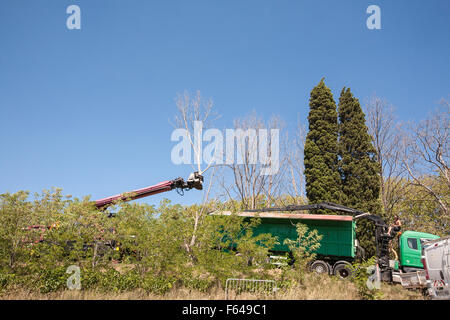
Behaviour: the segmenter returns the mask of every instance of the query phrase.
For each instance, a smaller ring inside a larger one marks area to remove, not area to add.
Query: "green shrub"
[[[140,274],[136,271],[135,270],[131,270],[119,276],[116,281],[116,288],[121,291],[127,291],[136,289],[140,287],[142,283],[142,278]]]
[[[309,263],[314,260],[316,256],[316,252],[320,247],[320,242],[323,236],[319,234],[317,230],[309,230],[308,226],[301,223],[296,224],[297,240],[285,239],[284,244],[288,246],[292,253],[294,260],[294,264],[296,271],[295,273],[290,272],[290,269],[285,271],[293,275],[293,280],[297,281],[301,284],[303,284],[306,270]]]
[[[14,283],[16,278],[14,274],[4,273],[0,273],[0,290],[7,289],[10,285]]]
[[[100,289],[107,291],[119,291],[117,283],[118,283],[118,278],[120,277],[120,273],[116,270],[112,268],[108,268],[105,272],[101,272],[99,275],[99,280],[98,284]]]
[[[156,277],[146,276],[143,280],[142,285],[142,289],[155,294],[161,295],[171,290],[175,285],[177,281],[177,279],[176,278],[168,277]]]
[[[41,293],[45,293],[54,292],[65,288],[67,284],[67,280],[70,275],[66,273],[66,267],[57,267],[52,269],[44,269],[39,272],[37,282],[37,286]]]
[[[182,285],[188,289],[197,290],[201,292],[207,292],[215,283],[215,281],[208,279],[203,279],[196,277],[187,277],[182,280]]]
[[[98,287],[100,283],[102,275],[100,271],[89,268],[85,268],[87,269],[82,269],[81,274],[81,286],[83,290],[89,289],[93,289]]]
[[[381,291],[376,288],[376,283],[373,282],[373,278],[374,276],[370,274],[369,270],[372,268],[373,269],[376,263],[376,257],[373,257],[368,260],[364,262],[358,263],[353,263],[352,267],[354,275],[352,279],[353,283],[356,285],[358,292],[362,299],[367,300],[375,300],[382,299],[383,295]]]

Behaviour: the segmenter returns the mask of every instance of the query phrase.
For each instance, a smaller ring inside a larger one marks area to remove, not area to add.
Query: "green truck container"
[[[357,243],[355,235],[355,222],[352,216],[344,215],[301,214],[295,213],[263,212],[240,212],[236,215],[249,219],[261,218],[261,223],[253,229],[254,235],[265,234],[270,234],[277,237],[278,243],[272,250],[274,255],[284,255],[290,252],[289,248],[284,244],[284,240],[289,239],[296,240],[298,236],[296,230],[296,224],[299,223],[305,224],[310,230],[317,230],[322,237],[320,244],[320,248],[316,251],[317,259],[312,265],[312,269],[320,273],[334,273],[334,271],[346,273],[350,272],[348,266],[355,258],[357,251]],[[230,211],[211,213],[214,215],[231,215]]]
[[[284,243],[285,239],[297,240],[296,224],[299,223],[305,224],[310,230],[317,230],[322,237],[320,243],[320,247],[316,252],[318,255],[337,258],[354,258],[356,253],[355,242],[355,223],[351,216],[324,215],[302,214],[277,214],[271,213],[270,216],[261,217],[261,223],[254,230],[255,235],[267,233],[277,237],[279,242],[273,249],[274,252],[285,253],[290,251]]]

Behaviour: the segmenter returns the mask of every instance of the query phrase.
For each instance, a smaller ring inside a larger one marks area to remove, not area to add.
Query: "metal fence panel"
[[[228,300],[231,292],[235,292],[235,297],[243,292],[247,292],[251,293],[268,295],[269,294],[274,294],[278,290],[276,282],[273,280],[244,279],[235,279],[231,278],[226,280],[225,295],[225,299]]]

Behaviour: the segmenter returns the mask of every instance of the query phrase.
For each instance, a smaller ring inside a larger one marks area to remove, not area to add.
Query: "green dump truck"
[[[236,214],[247,219],[260,218],[261,222],[253,231],[255,236],[261,234],[270,234],[277,237],[278,242],[272,250],[272,258],[276,260],[290,252],[289,248],[283,243],[285,239],[295,240],[297,238],[296,227],[296,223],[301,223],[307,225],[310,231],[316,229],[322,237],[321,245],[317,252],[317,260],[312,263],[312,269],[320,273],[332,273],[336,272],[341,273],[344,277],[348,275],[350,263],[354,260],[359,249],[358,242],[355,237],[355,222],[352,216],[329,215],[307,214],[268,212],[241,212]],[[227,215],[232,214],[229,212],[221,212],[220,215]]]
[[[301,223],[307,225],[310,230],[317,230],[322,237],[319,248],[316,252],[316,260],[312,262],[310,267],[313,271],[335,275],[344,278],[352,274],[351,264],[356,258],[364,256],[364,249],[360,247],[355,231],[357,219],[368,219],[374,223],[376,227],[377,266],[380,274],[380,279],[391,282],[410,283],[420,283],[416,286],[422,286],[422,274],[417,272],[423,270],[423,265],[421,261],[422,252],[421,248],[423,241],[439,238],[435,235],[412,231],[405,231],[398,239],[399,243],[399,260],[390,259],[389,242],[395,238],[395,234],[387,234],[388,226],[380,217],[350,208],[331,203],[321,203],[321,204],[252,210],[235,213],[239,216],[249,219],[260,218],[261,222],[254,230],[255,235],[266,233],[278,237],[278,244],[272,249],[273,257],[277,257],[288,254],[290,250],[284,243],[285,239],[297,239],[296,224]],[[291,212],[303,212],[316,209],[326,209],[340,211],[351,215],[337,215],[298,213]],[[212,215],[230,215],[232,212],[213,212]],[[413,277],[420,277],[417,281]]]

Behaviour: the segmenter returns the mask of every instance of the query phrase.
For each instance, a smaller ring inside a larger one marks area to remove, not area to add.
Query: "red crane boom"
[[[175,189],[183,190],[181,191],[188,190],[194,188],[198,190],[202,190],[203,176],[197,172],[193,172],[186,181],[182,178],[177,178],[173,180],[165,181],[152,186],[150,186],[125,193],[116,195],[94,201],[97,208],[102,209],[106,208],[114,202],[120,200],[124,201],[128,201],[137,199],[160,193],[169,191]]]

